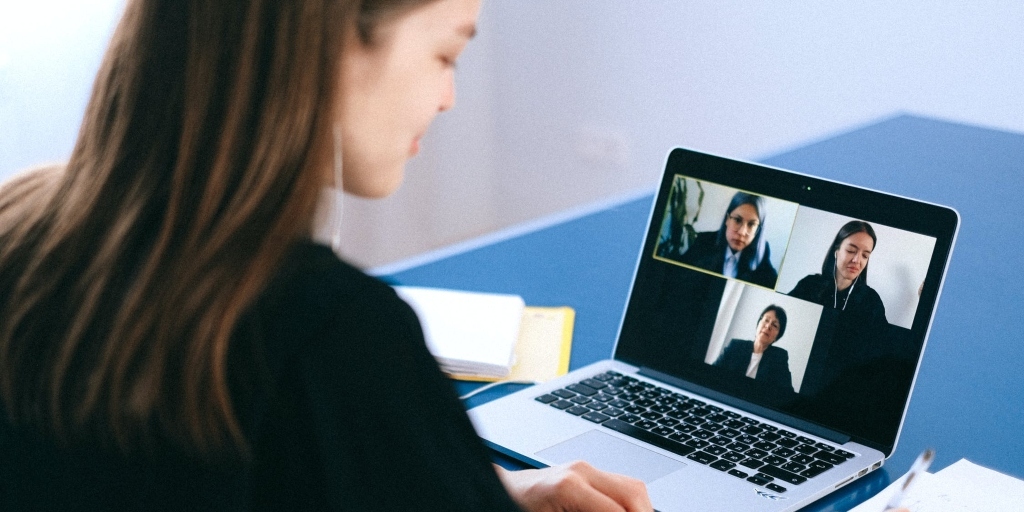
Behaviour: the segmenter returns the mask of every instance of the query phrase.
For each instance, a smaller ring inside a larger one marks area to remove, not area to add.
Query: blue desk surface
[[[808,510],[846,510],[867,498],[908,470],[915,456],[927,446],[937,449],[933,472],[963,458],[1024,479],[1024,297],[1019,279],[1024,278],[1024,215],[1020,206],[1024,190],[1024,135],[911,116],[898,116],[762,160],[767,164],[955,207],[962,216],[961,229],[909,409],[896,451],[883,469],[812,505]],[[403,284],[520,294],[529,305],[572,306],[577,313],[571,362],[573,369],[611,355],[649,212],[651,196],[614,205],[583,216],[392,274],[389,280]],[[467,405],[474,406],[513,390],[507,388],[482,394]],[[460,393],[472,389],[476,384],[457,383]]]

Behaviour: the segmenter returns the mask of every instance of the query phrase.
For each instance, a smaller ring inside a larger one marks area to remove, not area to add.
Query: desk
[[[962,225],[898,447],[883,469],[811,505],[807,510],[846,510],[869,497],[908,470],[916,455],[927,445],[938,450],[932,472],[963,458],[1024,479],[1024,348],[1024,292],[1017,280],[1024,278],[1024,218],[1020,204],[1024,193],[1024,135],[902,115],[763,159],[763,163],[951,206],[961,212]],[[611,203],[580,215],[390,274],[388,279],[401,284],[520,294],[529,305],[570,305],[577,310],[571,368],[579,367],[610,356],[648,217],[652,195]],[[514,389],[501,389],[482,394],[466,405],[478,405]],[[476,386],[458,382],[460,393]]]

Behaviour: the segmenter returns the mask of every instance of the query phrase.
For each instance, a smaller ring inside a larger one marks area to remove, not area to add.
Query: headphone
[[[837,304],[838,284],[837,278],[838,256],[838,249],[834,253],[834,258],[835,260],[833,268],[834,282],[834,308],[838,308]],[[844,311],[856,283],[859,278],[859,274],[851,284],[850,289],[845,298],[843,307],[838,309]]]

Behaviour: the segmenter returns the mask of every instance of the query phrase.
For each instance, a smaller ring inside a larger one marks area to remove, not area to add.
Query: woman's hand
[[[582,460],[558,466],[534,470],[509,471],[496,465],[496,469],[506,489],[519,506],[529,512],[555,511],[638,512],[649,512],[653,510],[644,483],[629,477],[600,471]]]

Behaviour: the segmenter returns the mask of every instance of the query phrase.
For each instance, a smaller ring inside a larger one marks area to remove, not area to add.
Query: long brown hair
[[[4,185],[0,200],[0,394],[9,420],[66,441],[101,440],[129,452],[163,439],[204,455],[233,449],[244,456],[248,446],[232,405],[226,366],[230,341],[240,318],[270,282],[292,243],[307,237],[319,189],[326,184],[333,149],[331,136],[341,54],[348,29],[369,45],[376,24],[417,1],[269,0],[223,1],[192,0],[142,0],[129,2],[99,71],[74,150],[66,166],[30,172]]]

